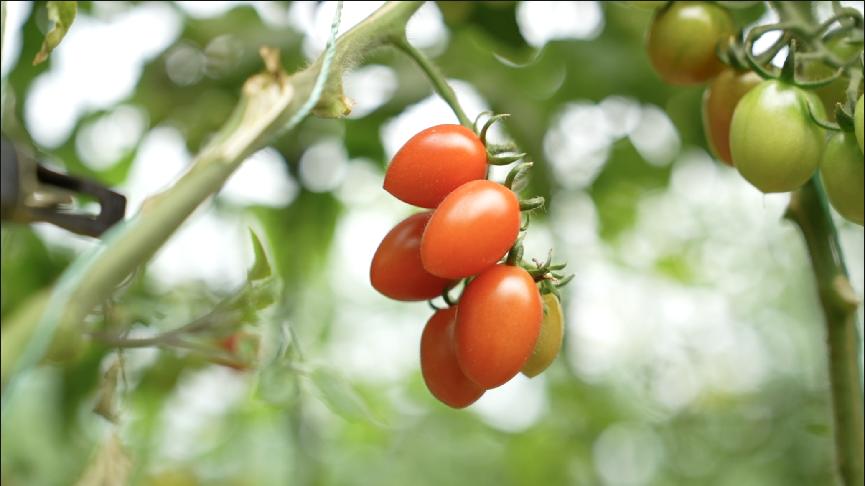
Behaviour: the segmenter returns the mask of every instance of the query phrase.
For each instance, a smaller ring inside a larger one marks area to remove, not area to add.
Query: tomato
[[[399,223],[385,236],[373,257],[370,269],[370,278],[372,286],[382,294],[396,300],[408,301],[427,300],[439,296],[452,281],[432,275],[423,268],[420,253],[421,238],[432,213],[428,211],[408,217]]]
[[[217,342],[217,346],[234,357],[231,360],[227,359],[217,358],[214,362],[234,369],[238,371],[245,371],[251,368],[249,363],[253,362],[257,353],[259,345],[259,339],[257,335],[245,332],[236,332],[223,338]]]
[[[814,90],[823,103],[827,118],[830,122],[835,120],[835,105],[839,102],[844,103],[847,98],[846,91],[850,80],[849,76],[842,76],[828,84]],[[858,45],[849,41],[844,37],[836,36],[825,42],[825,47],[841,60],[846,62],[857,56],[861,50],[861,43]],[[805,63],[802,67],[802,78],[806,80],[817,80],[827,78],[834,73],[835,69],[817,60]]]
[[[719,42],[728,38],[734,31],[734,24],[728,12],[718,5],[701,2],[674,2],[669,6],[656,12],[648,33],[647,47],[650,60],[655,70],[666,83],[681,85],[696,84],[704,82],[718,74],[724,66],[716,55],[716,48]]]
[[[533,279],[525,269],[516,266],[498,265],[483,272],[467,285],[460,300],[455,333],[457,358],[463,372],[474,382],[487,389],[494,388],[505,383],[518,373],[533,352],[539,335],[543,312],[541,297]]]
[[[474,275],[498,262],[514,243],[518,235],[521,222],[519,200],[512,191],[500,184],[487,180],[480,180],[467,183],[451,193],[434,212],[423,235],[420,251],[424,268],[432,274],[445,278],[455,279]]]
[[[468,379],[461,369],[456,359],[454,339],[454,329],[457,312],[457,306],[437,311],[430,319],[426,325],[421,337],[420,356],[422,375],[429,391],[439,400],[452,408],[463,408],[473,403],[484,394],[485,389]]]
[[[822,179],[829,200],[838,213],[852,222],[862,225],[865,218],[865,163],[852,132],[839,132],[832,137],[826,146],[820,169]]]
[[[559,354],[564,336],[564,324],[562,306],[557,296],[551,293],[543,295],[544,313],[537,342],[531,355],[521,369],[522,373],[530,378],[536,376],[548,368]]]
[[[487,167],[486,149],[476,134],[469,129],[460,125],[446,124],[436,126],[423,130],[410,139],[396,154],[386,172],[383,188],[402,201],[419,207],[434,208],[453,190],[470,181],[485,178]]]
[[[730,140],[733,163],[744,178],[764,193],[792,191],[804,184],[813,174],[818,167],[824,144],[824,132],[810,117],[808,106],[819,116],[824,116],[823,106],[815,94],[777,80],[766,80],[746,94],[737,105],[732,119]]]
[[[710,148],[716,157],[729,165],[733,165],[730,151],[730,126],[734,110],[740,100],[746,93],[759,84],[763,80],[758,75],[750,71],[738,71],[731,69],[726,69],[712,81],[704,93],[702,107],[703,125],[706,138]]]
[[[855,107],[854,118],[855,134],[860,150],[861,151],[865,152],[865,148],[863,148],[863,139],[865,139],[865,121],[863,121],[863,112],[865,112],[865,108],[863,108],[863,97],[861,94]]]

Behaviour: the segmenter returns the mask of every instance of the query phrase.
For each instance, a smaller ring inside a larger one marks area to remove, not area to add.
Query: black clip
[[[23,222],[47,222],[78,234],[98,237],[124,217],[126,205],[126,197],[94,181],[57,172],[31,161],[35,166],[35,174],[25,169],[11,143],[2,138],[2,193],[0,197],[2,204],[1,219]],[[94,197],[100,204],[100,214],[94,215],[65,212],[63,207],[55,201],[49,201],[47,205],[33,202],[29,196],[47,187]]]

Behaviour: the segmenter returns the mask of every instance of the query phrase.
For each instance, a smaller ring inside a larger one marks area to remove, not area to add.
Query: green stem
[[[863,485],[863,406],[859,364],[859,337],[857,333],[857,308],[859,304],[848,277],[839,241],[818,176],[814,176],[805,186],[793,193],[785,216],[799,227],[805,239],[825,320],[829,362],[829,371],[837,466],[844,486]]]
[[[77,327],[128,275],[147,262],[195,209],[216,192],[247,157],[279,135],[287,125],[295,124],[306,114],[303,110],[314,91],[319,74],[325,64],[322,57],[309,67],[289,77],[269,64],[268,71],[249,78],[244,86],[240,103],[215,139],[196,156],[189,170],[169,189],[145,202],[140,213],[126,223],[114,229],[96,254],[81,257],[64,275],[49,301],[40,298],[24,315],[42,317],[21,319],[2,328],[2,369],[0,379],[3,383],[4,409],[7,391],[4,387],[13,373],[27,368],[40,359],[58,335],[82,335]],[[392,39],[403,37],[408,19],[422,6],[421,1],[387,3],[338,39],[321,97],[311,113],[321,116],[342,116],[348,109],[342,91],[342,74],[372,50],[387,45]]]
[[[441,98],[449,105],[459,120],[460,124],[470,129],[474,127],[471,121],[463,110],[453,90],[437,67],[419,50],[410,44],[404,35],[392,40],[393,45],[401,50],[411,57],[424,72]]]

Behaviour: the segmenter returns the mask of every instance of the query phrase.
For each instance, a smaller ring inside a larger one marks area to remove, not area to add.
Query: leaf
[[[49,19],[54,22],[53,28],[46,34],[41,48],[34,58],[33,65],[37,65],[45,61],[51,53],[60,43],[72,24],[76,16],[77,10],[77,1],[48,1],[47,6]]]
[[[248,273],[248,280],[251,281],[262,280],[272,275],[272,269],[263,246],[259,238],[254,231],[250,228],[250,238],[251,236],[254,252],[254,262],[252,267]]]
[[[310,378],[320,393],[320,397],[330,410],[349,421],[365,421],[380,425],[379,421],[375,419],[366,401],[354,387],[341,376],[332,371],[324,369],[318,369],[309,374]]]

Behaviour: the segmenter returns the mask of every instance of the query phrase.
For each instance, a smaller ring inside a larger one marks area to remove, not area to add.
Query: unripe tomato
[[[425,269],[435,275],[445,278],[455,279],[474,275],[493,265],[502,258],[518,237],[520,225],[520,213],[519,200],[511,190],[500,184],[486,179],[466,183],[446,197],[434,212],[425,230],[421,244],[421,258]]]
[[[863,107],[863,97],[861,94],[855,107],[854,118],[854,122],[856,138],[861,152],[865,152],[865,148],[863,148],[863,139],[865,139],[865,121],[863,121],[863,116],[865,116],[865,107]]]
[[[724,66],[716,55],[716,48],[719,42],[729,37],[734,31],[734,25],[728,12],[718,5],[702,2],[674,2],[666,8],[657,11],[648,32],[647,47],[650,60],[655,70],[665,82],[672,84],[685,85],[702,83],[718,74]]]
[[[745,94],[760,83],[763,79],[751,71],[738,71],[731,69],[726,69],[712,81],[704,93],[702,109],[704,132],[710,148],[716,157],[729,165],[732,165],[732,158],[730,152],[730,127],[733,113],[738,103]]]
[[[534,350],[540,330],[543,313],[541,297],[533,279],[524,269],[515,266],[497,265],[483,272],[467,285],[460,300],[456,326],[456,355],[461,368],[470,379],[486,389],[495,388],[505,383],[518,373]]]
[[[820,169],[823,182],[828,197],[832,205],[843,217],[862,226],[865,219],[865,163],[852,133],[846,132],[839,132],[833,136],[827,144],[824,153]]]
[[[463,372],[459,366],[455,355],[454,332],[457,310],[457,306],[437,311],[429,320],[422,334],[420,351],[421,369],[423,377],[428,389],[439,400],[452,408],[463,408],[473,403],[484,394],[485,389],[470,380]]]
[[[486,150],[477,135],[469,129],[460,125],[447,124],[436,126],[423,130],[410,139],[396,154],[386,172],[383,188],[402,201],[419,207],[434,208],[452,191],[470,181],[485,178],[487,166]]]
[[[847,97],[846,92],[850,78],[842,75],[830,83],[814,90],[823,103],[827,119],[831,121],[835,121],[835,107],[838,102],[844,103]],[[825,47],[843,61],[848,61],[857,56],[861,50],[861,44],[850,43],[846,37],[836,36],[826,42]],[[817,60],[804,63],[802,70],[802,78],[806,80],[817,80],[827,78],[835,72],[835,68],[826,65]]]
[[[413,215],[400,222],[384,237],[373,258],[370,269],[370,278],[372,286],[382,294],[396,300],[408,301],[427,300],[441,295],[445,288],[450,285],[451,281],[433,275],[424,269],[421,261],[420,250],[421,238],[432,213],[428,211]]]
[[[777,80],[766,80],[746,94],[737,105],[732,119],[730,140],[733,163],[744,178],[765,193],[792,191],[804,184],[813,174],[819,165],[824,143],[824,134],[822,129],[814,123],[809,114],[808,105],[818,116],[824,116],[822,104],[815,94]]]
[[[521,372],[530,378],[536,376],[548,368],[559,354],[564,336],[564,324],[562,306],[557,296],[551,293],[543,295],[544,314],[538,339],[533,352],[526,363],[522,366]]]

